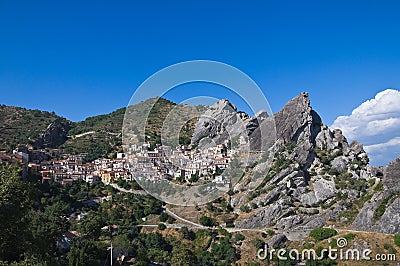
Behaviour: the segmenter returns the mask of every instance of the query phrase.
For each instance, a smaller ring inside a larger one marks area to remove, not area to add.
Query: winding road
[[[198,229],[216,229],[221,228],[231,233],[245,231],[263,233],[265,233],[266,229],[240,228],[216,227],[208,227],[191,221],[179,216],[164,206],[164,211],[169,215],[175,219],[185,223],[186,224],[170,224],[164,223],[169,228],[177,228],[188,227]],[[138,195],[144,195],[148,194],[145,190],[127,190],[118,186],[117,184],[111,183],[110,185],[121,192],[137,194]],[[335,230],[339,232],[367,233],[375,233],[369,231],[355,230],[343,228],[337,228],[333,227],[331,228]],[[159,225],[139,225],[145,227],[156,227]],[[392,235],[394,234],[379,233],[385,235]],[[276,233],[285,233],[277,231]],[[330,228],[330,227],[323,227],[326,228]]]

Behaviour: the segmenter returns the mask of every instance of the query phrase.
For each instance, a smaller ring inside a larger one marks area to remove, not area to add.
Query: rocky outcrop
[[[349,163],[349,159],[347,157],[343,156],[339,156],[339,157],[334,158],[332,162],[331,163],[332,168],[333,168],[339,173],[341,173],[345,171],[346,170]]]
[[[302,93],[290,101],[284,106],[284,108],[273,116],[276,125],[277,143],[284,144],[289,142],[293,142],[297,143],[295,153],[295,160],[302,164],[311,163],[313,159],[313,149],[316,137],[321,130],[322,121],[318,114],[314,111],[312,109],[310,105],[310,100],[307,93]]]
[[[400,198],[398,198],[393,201],[393,203],[389,205],[379,221],[372,228],[374,231],[387,233],[392,234],[400,234]]]
[[[400,158],[397,158],[397,159],[387,165],[387,166],[384,173],[384,177],[382,182],[385,189],[391,191],[396,192],[400,191]]]
[[[352,228],[360,230],[371,230],[372,227],[374,222],[373,221],[373,217],[375,212],[379,205],[382,201],[384,197],[383,193],[378,193],[373,196],[369,202],[365,203],[362,209],[352,224]]]
[[[274,115],[275,122],[277,131],[277,140],[280,140],[284,142],[294,141],[296,142],[302,138],[312,141],[315,137],[320,131],[320,127],[322,123],[321,119],[318,114],[313,111],[310,105],[310,101],[307,93],[302,93],[287,103],[282,110],[275,114]]]
[[[322,177],[318,177],[317,179],[312,182],[313,186],[313,191],[303,194],[300,195],[299,199],[302,204],[305,205],[311,206],[319,202],[324,201],[334,196],[337,192],[334,182],[331,180],[326,180]]]
[[[389,233],[399,233],[400,214],[399,197],[396,193],[400,193],[400,158],[384,168],[374,167],[368,164],[368,156],[361,143],[354,141],[350,145],[340,129],[332,130],[322,123],[320,116],[311,108],[308,93],[302,93],[286,104],[282,110],[270,117],[264,112],[257,113],[253,118],[237,111],[236,107],[226,100],[219,101],[207,110],[205,114],[199,119],[191,143],[206,141],[210,143],[220,143],[235,136],[248,140],[252,151],[270,149],[273,159],[260,162],[255,161],[249,164],[245,176],[232,187],[233,194],[229,198],[235,213],[239,216],[235,223],[237,228],[270,228],[282,232],[289,239],[300,239],[306,237],[313,228],[324,226],[328,220],[342,222],[358,230],[370,230]],[[253,173],[266,177],[261,187],[251,187],[248,181]],[[347,211],[354,213],[355,208],[362,208],[355,220],[342,214]],[[378,219],[376,213],[383,203],[387,205]],[[374,189],[382,181],[383,191]],[[359,207],[359,201],[365,205]]]
[[[352,224],[352,228],[359,230],[367,230],[379,232],[383,233],[396,234],[400,234],[400,198],[388,191],[383,191],[382,193],[378,193],[374,195],[370,201],[365,204],[353,223]],[[375,214],[382,204],[385,204],[384,199],[391,199],[389,203],[386,204],[385,208],[384,212],[380,218],[375,221]]]
[[[49,125],[45,131],[39,138],[39,139],[34,142],[33,147],[36,148],[55,148],[62,144],[68,139],[67,134],[70,128],[71,128],[69,123],[60,119],[56,119]]]
[[[359,230],[370,230],[378,232],[396,234],[400,234],[400,183],[399,185],[400,177],[400,158],[399,158],[388,164],[384,171],[384,175],[382,179],[383,191],[376,193],[369,201],[365,203],[363,207],[352,224],[352,227]],[[383,215],[377,219],[376,213],[379,208]],[[374,168],[370,171],[375,171],[375,173],[381,173],[381,168]]]
[[[273,236],[265,242],[269,248],[279,248],[283,246],[286,242],[288,240],[284,234],[278,234]]]
[[[240,220],[236,221],[235,226],[239,228],[261,228],[271,226],[275,223],[276,219],[277,219],[282,216],[283,212],[282,204],[276,203],[274,204],[267,206],[269,207],[264,207],[258,210],[247,219]]]
[[[199,143],[199,147],[201,148],[213,142],[219,144],[226,140],[232,138],[232,136],[240,134],[245,131],[245,127],[244,120],[248,119],[248,115],[242,112],[237,112],[236,106],[235,106],[227,100],[221,100],[216,103],[207,109],[205,113],[200,116],[198,121],[196,124],[191,140],[191,144]],[[257,127],[257,124],[256,124],[251,127]]]
[[[238,112],[236,106],[227,100],[220,100],[206,110],[199,118],[196,124],[191,140],[191,144],[198,144],[199,149],[222,143],[225,141],[241,137],[243,142],[245,143],[249,150],[253,151],[268,150],[275,142],[275,124],[273,119],[269,117],[265,111],[258,112],[254,117],[249,117],[245,112]],[[262,121],[268,121],[265,123]]]

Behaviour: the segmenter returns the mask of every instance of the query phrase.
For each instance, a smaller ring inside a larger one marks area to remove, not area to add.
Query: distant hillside
[[[17,145],[38,143],[38,139],[45,133],[48,126],[56,120],[60,120],[64,123],[68,124],[68,138],[62,145],[57,144],[57,147],[64,149],[65,152],[74,154],[83,153],[88,153],[87,160],[92,160],[101,157],[114,157],[117,151],[122,151],[122,126],[126,108],[121,108],[111,113],[107,114],[90,117],[81,122],[72,122],[53,113],[1,105],[0,109],[0,150],[7,152],[11,152]],[[173,108],[178,108],[180,117],[172,116],[173,121],[183,120],[191,114],[205,110],[205,106],[199,106],[179,105],[163,98],[152,98],[129,107],[129,115],[135,119],[129,119],[129,126],[134,132],[146,123],[146,135],[150,141],[155,141],[159,143],[160,139],[162,126],[164,121]],[[193,119],[188,122],[180,133],[180,143],[189,144],[197,120]],[[145,117],[145,113],[151,106],[152,108],[148,117]]]
[[[198,115],[207,109],[203,105],[194,106],[177,104],[162,98],[152,98],[134,105],[130,106],[126,116],[131,118],[126,121],[125,129],[129,129],[130,133],[136,133],[146,125],[145,130],[146,137],[151,141],[160,142],[161,130],[164,130],[164,134],[170,138],[176,137],[178,132],[174,132],[174,128],[178,125],[180,126],[184,125],[179,133],[179,141],[183,144],[190,144],[190,140],[197,122],[196,114]],[[152,108],[147,116],[146,109],[147,111]],[[172,121],[174,123],[167,123]]]
[[[92,160],[101,157],[114,157],[118,151],[122,151],[122,138],[121,131],[126,108],[122,108],[108,114],[90,117],[80,122],[74,123],[69,133],[70,137],[61,147],[67,152],[72,153],[88,153],[87,160]],[[146,134],[150,141],[155,141],[159,142],[162,128],[163,122],[173,108],[178,108],[186,112],[179,112],[180,114],[184,113],[189,114],[196,110],[204,110],[205,107],[199,106],[178,105],[168,100],[161,98],[152,98],[129,107],[129,113],[134,119],[129,120],[129,126],[135,131],[146,123]],[[193,132],[196,121],[191,120],[181,133],[181,143],[189,144],[191,136]],[[145,110],[152,108],[148,117],[144,116]]]
[[[50,123],[57,119],[60,119],[66,122],[69,122],[64,118],[62,118],[53,113],[37,110],[31,110],[23,108],[10,106],[0,105],[0,151],[6,152],[10,153],[18,144],[32,144],[46,129]]]
[[[60,146],[65,152],[74,154],[81,153],[88,153],[87,160],[92,160],[101,157],[106,157],[117,151],[121,145],[121,137],[120,133],[121,131],[125,108],[121,108],[111,113],[87,118],[83,121],[74,123],[70,131],[68,132],[69,138],[64,144]]]

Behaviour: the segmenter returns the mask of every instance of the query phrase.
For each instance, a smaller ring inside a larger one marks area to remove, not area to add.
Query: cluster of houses
[[[113,159],[101,158],[97,159],[92,162],[84,162],[84,158],[86,154],[73,155],[69,154],[64,154],[58,159],[52,159],[48,161],[44,161],[39,163],[30,162],[28,166],[31,172],[40,174],[42,182],[59,182],[63,184],[70,184],[75,181],[80,179],[90,183],[101,181],[108,184],[120,179],[128,181],[132,181],[132,175],[130,174],[128,162],[124,157],[124,153],[118,153],[117,158]]]
[[[62,184],[71,184],[77,180],[83,180],[89,183],[98,182],[100,181],[107,184],[119,180],[131,181],[135,178],[157,181],[161,179],[174,180],[178,180],[181,182],[194,182],[206,180],[211,180],[218,183],[226,183],[221,174],[224,169],[228,166],[235,152],[229,149],[227,143],[223,143],[215,146],[200,150],[182,146],[175,147],[156,145],[155,149],[150,150],[150,144],[144,144],[140,146],[132,145],[128,154],[118,152],[116,158],[112,159],[104,158],[99,158],[91,162],[85,162],[84,158],[87,154],[80,154],[76,155],[68,154],[64,154],[61,150],[55,149],[45,151],[41,150],[29,150],[23,147],[19,147],[10,155],[0,154],[0,159],[2,164],[17,163],[23,166],[23,173],[25,177],[29,173],[32,175],[40,176],[42,182],[58,182]]]
[[[139,147],[132,146],[129,158],[132,166],[131,171],[135,178],[140,179],[145,178],[146,180],[155,181],[162,179],[175,180],[182,182],[194,182],[206,180],[211,180],[218,183],[225,183],[229,180],[224,180],[221,174],[223,170],[227,168],[232,159],[234,154],[233,150],[228,149],[228,143],[225,143],[203,149],[191,149],[185,146],[179,146],[174,149],[172,147],[159,145],[152,151],[148,150],[147,144]]]

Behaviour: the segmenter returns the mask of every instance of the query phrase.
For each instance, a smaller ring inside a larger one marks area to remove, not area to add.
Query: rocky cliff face
[[[206,110],[200,117],[196,124],[194,132],[192,136],[191,143],[199,143],[200,148],[212,143],[219,144],[228,139],[233,135],[237,135],[243,133],[244,121],[250,117],[246,114],[241,112],[237,112],[236,106],[235,106],[227,100],[221,100],[216,103]]]
[[[388,164],[384,171],[383,183],[384,189],[393,192],[399,192],[400,190],[400,158],[399,158]]]
[[[60,119],[56,119],[49,125],[45,131],[45,132],[40,135],[39,139],[34,142],[33,145],[34,148],[55,148],[61,145],[68,139],[67,134],[70,128],[71,128],[69,123]]]
[[[246,177],[254,174],[261,165],[250,167],[241,181],[233,187],[233,192],[229,198],[230,203],[238,217],[234,226],[241,228],[271,228],[290,239],[304,237],[310,229],[326,225],[329,220],[339,227],[352,227],[357,229],[391,233],[400,233],[400,201],[399,197],[400,185],[400,158],[384,169],[368,165],[368,157],[361,144],[356,142],[349,144],[339,129],[330,130],[323,122],[319,115],[311,108],[308,93],[302,93],[287,103],[283,109],[272,116],[258,115],[252,118],[237,112],[235,107],[227,101],[220,101],[206,112],[206,116],[199,119],[191,143],[195,143],[203,138],[208,138],[215,142],[220,142],[230,136],[221,132],[227,131],[237,135],[243,134],[250,139],[251,146],[256,149],[262,146],[263,138],[274,139],[274,144],[267,146],[274,152],[270,168],[261,185],[255,189],[249,187],[246,181]],[[273,138],[272,133],[276,134]]]
[[[370,200],[363,206],[352,225],[353,228],[360,230],[365,230],[365,229],[378,232],[396,234],[400,233],[400,183],[399,185],[400,177],[400,158],[399,158],[388,164],[384,171],[384,173],[381,181],[382,183],[381,189],[377,190]]]

